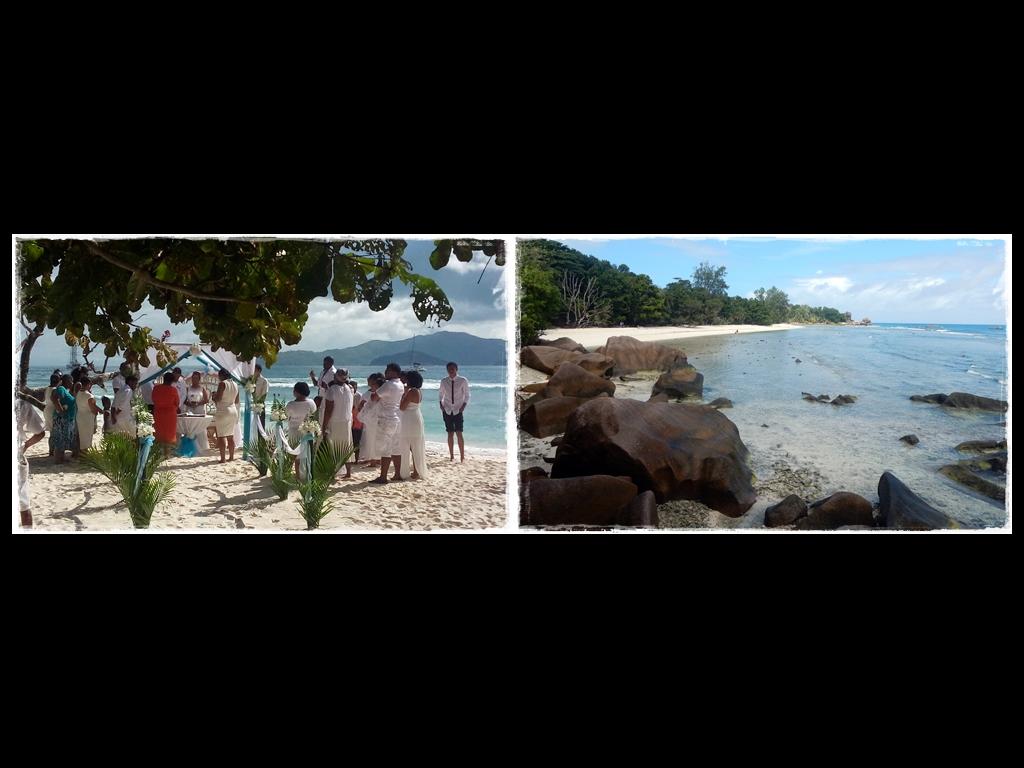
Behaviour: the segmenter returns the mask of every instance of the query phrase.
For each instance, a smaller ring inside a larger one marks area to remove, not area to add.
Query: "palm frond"
[[[319,444],[313,457],[311,477],[299,484],[300,498],[300,513],[307,524],[307,529],[311,530],[319,527],[320,522],[335,508],[329,497],[331,486],[337,474],[355,452],[351,448],[345,451],[329,441],[324,441]]]
[[[143,470],[143,475],[136,488],[136,474],[140,450],[137,440],[121,433],[111,433],[104,436],[102,443],[82,453],[82,461],[84,465],[101,473],[117,488],[127,506],[133,527],[140,528],[149,527],[154,509],[169,497],[174,488],[174,477],[167,473],[155,474],[157,468],[164,460],[163,452],[154,447],[150,452]]]

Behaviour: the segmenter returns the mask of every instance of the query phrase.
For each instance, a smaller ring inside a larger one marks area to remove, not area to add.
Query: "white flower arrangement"
[[[213,401],[209,401],[206,405],[206,412],[208,416],[215,415],[217,410],[216,405]]]
[[[143,423],[139,422],[137,426],[136,433],[137,437],[141,438],[156,434],[153,426],[147,423]]]
[[[272,402],[270,419],[273,421],[282,422],[288,421],[288,415],[285,403],[282,401],[275,395]]]
[[[133,415],[137,425],[153,425],[153,416],[149,411],[141,397],[137,395],[132,398],[132,407]]]
[[[318,420],[313,415],[305,419],[302,423],[299,430],[300,434],[309,434],[318,437],[320,436],[321,428]]]

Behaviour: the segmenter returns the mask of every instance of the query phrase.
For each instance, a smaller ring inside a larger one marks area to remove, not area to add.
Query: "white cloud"
[[[815,274],[819,275],[823,274],[823,270],[817,270]]]
[[[452,256],[445,268],[457,274],[466,274],[478,272],[482,272],[487,264],[487,259],[483,259],[475,258],[469,262],[462,262]]]
[[[838,291],[842,293],[847,292],[854,284],[848,277],[842,276],[830,277],[798,279],[794,282],[799,288],[812,293],[821,293],[831,291]]]

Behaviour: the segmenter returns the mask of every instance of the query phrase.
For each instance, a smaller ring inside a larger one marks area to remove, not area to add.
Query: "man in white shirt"
[[[137,385],[137,376],[129,375],[126,379],[125,386],[121,388],[115,396],[111,409],[112,431],[126,434],[134,438],[136,433],[136,424],[131,402],[134,394],[133,390]]]
[[[19,400],[18,405],[17,420],[19,433],[18,438],[19,449],[18,454],[19,480],[19,502],[22,527],[32,527],[33,523],[30,506],[29,481],[29,466],[24,454],[28,448],[42,440],[45,434],[45,425],[41,412],[28,402],[24,400]]]
[[[400,383],[401,369],[396,363],[389,363],[385,371],[385,383],[372,394],[371,399],[378,404],[376,443],[381,460],[381,476],[371,482],[375,484],[385,484],[389,482],[387,475],[389,466],[393,461],[395,469],[393,480],[401,480],[400,474],[402,458],[400,454],[400,406],[405,387]]]
[[[141,389],[140,393],[145,404],[150,413],[154,413],[154,404],[152,394],[155,387],[155,380],[139,385]],[[136,387],[132,387],[133,391]]]
[[[322,421],[325,405],[325,396],[336,374],[336,369],[334,365],[334,359],[329,356],[324,358],[323,363],[324,370],[318,379],[314,371],[310,370],[310,376],[313,384],[317,389],[318,393],[315,399],[318,407],[318,418]]]
[[[122,363],[117,373],[112,378],[112,387],[115,394],[125,386],[127,376],[130,375],[130,366],[126,363]]]
[[[179,414],[185,413],[186,409],[186,402],[188,385],[180,368],[176,367],[172,371],[175,377],[174,384],[179,396]]]
[[[448,376],[440,381],[440,404],[447,433],[450,456],[450,461],[454,461],[454,437],[457,435],[461,461],[465,462],[465,453],[463,433],[463,413],[469,403],[470,398],[469,383],[465,377],[458,375],[458,365],[454,362],[450,362],[446,365]]]

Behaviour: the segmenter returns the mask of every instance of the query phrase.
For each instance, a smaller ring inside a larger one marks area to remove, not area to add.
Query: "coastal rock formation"
[[[557,365],[566,361],[574,361],[582,357],[582,353],[569,351],[549,346],[526,346],[521,349],[520,358],[521,364],[549,375],[554,373]]]
[[[1007,442],[1005,439],[1000,441],[989,440],[975,441],[969,441],[961,443],[956,446],[956,450],[961,452],[980,453],[991,453],[1006,450],[1007,446]]]
[[[746,463],[747,451],[734,424],[718,411],[709,407],[601,398],[584,403],[572,412],[552,470],[553,479],[599,474],[630,476],[640,489],[653,491],[659,503],[676,499],[694,499],[729,516],[739,517],[757,501],[751,484],[752,474]]]
[[[809,506],[807,516],[796,520],[796,528],[802,530],[834,530],[844,526],[874,526],[872,503],[862,496],[848,492],[838,492],[824,499],[814,502]]]
[[[901,441],[911,446],[915,446],[919,444],[920,440],[916,434],[909,434],[900,438]]]
[[[654,394],[649,398],[648,402],[666,403],[669,402],[669,396],[663,392],[658,394]]]
[[[539,467],[531,467],[520,471],[520,483],[521,487],[526,485],[535,480],[541,478],[548,478],[548,473],[543,469]]]
[[[614,375],[622,375],[644,370],[668,371],[675,367],[688,365],[684,351],[653,342],[644,342],[628,336],[609,337],[606,344],[595,351],[606,355],[614,361]]]
[[[793,524],[800,518],[805,517],[808,512],[808,505],[798,496],[794,494],[787,497],[777,504],[769,507],[765,511],[765,525],[770,528],[780,527]]]
[[[629,478],[601,475],[561,479],[534,479],[524,491],[520,520],[522,525],[590,525],[603,526],[632,524],[633,515],[631,505],[638,495],[638,488]]]
[[[528,384],[519,386],[519,391],[534,394],[542,392],[547,386],[547,382],[537,382]]]
[[[878,484],[879,506],[881,524],[890,529],[909,530],[925,530],[959,528],[959,523],[931,506],[911,491],[897,478],[892,473],[887,471],[881,477]]]
[[[536,438],[544,438],[560,434],[565,431],[569,417],[573,411],[589,400],[585,398],[569,397],[553,397],[544,399],[537,399],[526,404],[520,416],[520,428]],[[543,398],[541,394],[536,398]]]
[[[685,364],[661,375],[655,383],[652,390],[652,396],[664,393],[671,398],[702,397],[704,376],[691,366]]]
[[[1008,401],[999,400],[975,395],[969,393],[955,392],[947,395],[939,393],[921,396],[917,395],[909,397],[911,401],[938,404],[950,408],[973,409],[987,411],[1004,412],[1008,410]]]
[[[614,395],[616,386],[612,381],[585,370],[573,362],[567,361],[560,364],[557,370],[548,383],[548,388],[556,388],[559,394],[564,396],[588,398],[598,396],[602,394]]]
[[[953,465],[942,466],[938,471],[950,479],[996,501],[1005,502],[1005,487],[991,481],[972,472],[969,466],[960,463]]]
[[[548,341],[542,339],[537,342],[537,346],[548,346],[574,352],[587,353],[587,348],[568,337],[561,337],[552,341]]]
[[[611,376],[613,362],[610,358],[602,354],[596,353],[587,353],[571,361],[585,370],[600,376]]]
[[[581,353],[577,351],[570,351],[550,346],[528,346],[522,348],[520,354],[521,364],[533,369],[550,375],[555,373],[559,365],[565,362],[572,362],[585,370],[602,375],[609,375],[612,367],[612,360],[606,356],[594,353]]]
[[[708,404],[711,407],[719,409],[728,408],[734,407],[732,401],[726,398],[719,398],[714,400]]]
[[[855,403],[857,398],[853,396],[847,395],[840,395],[831,401],[831,405],[837,406],[846,405]]]

